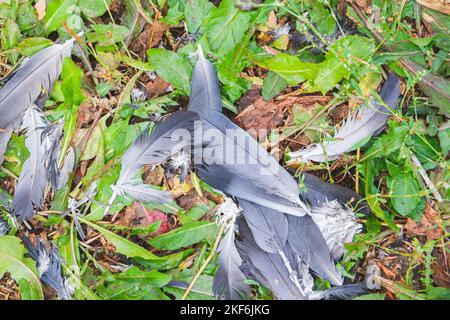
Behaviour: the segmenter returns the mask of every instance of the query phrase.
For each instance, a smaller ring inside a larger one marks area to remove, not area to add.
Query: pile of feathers
[[[343,187],[326,183],[312,175],[302,172],[301,177],[307,191],[300,191],[297,180],[251,136],[226,117],[222,112],[220,87],[214,67],[205,57],[200,47],[191,82],[191,94],[187,110],[176,111],[155,126],[153,132],[143,131],[124,155],[119,178],[113,187],[113,195],[104,208],[107,215],[117,196],[127,196],[137,201],[164,203],[174,200],[171,193],[153,188],[136,178],[144,165],[167,164],[171,167],[185,172],[192,162],[197,175],[214,189],[223,193],[226,200],[217,209],[218,221],[225,224],[225,234],[218,248],[219,267],[215,276],[213,290],[217,299],[250,299],[253,292],[245,279],[251,279],[270,289],[276,299],[347,299],[367,292],[366,283],[347,284],[336,265],[345,252],[344,244],[349,243],[362,228],[355,216],[355,212],[368,213],[367,206],[356,193]],[[20,220],[31,219],[37,210],[41,210],[48,183],[54,191],[67,183],[67,176],[74,168],[74,155],[60,155],[60,141],[63,131],[61,123],[54,125],[49,123],[42,110],[44,103],[61,71],[63,59],[70,56],[74,39],[61,44],[55,44],[42,50],[21,65],[6,81],[0,92],[0,162],[13,131],[24,130],[26,137],[25,142],[30,154],[16,183],[11,212]],[[400,86],[399,79],[390,74],[377,96],[362,106],[355,114],[348,117],[332,139],[324,143],[291,153],[292,162],[322,162],[332,159],[349,150],[360,141],[376,134],[385,128],[386,122],[399,100]],[[38,261],[42,281],[55,289],[61,299],[69,299],[73,291],[62,274],[60,256],[55,248],[48,249],[39,241],[35,247],[27,240],[31,256]],[[324,291],[314,291],[314,276],[330,281],[333,287]],[[188,139],[172,139],[178,129],[191,133]],[[70,210],[76,218],[77,207],[82,203],[71,203]],[[79,238],[85,238],[79,226]],[[218,158],[217,154],[226,155],[227,159]],[[200,143],[193,137],[201,135]]]

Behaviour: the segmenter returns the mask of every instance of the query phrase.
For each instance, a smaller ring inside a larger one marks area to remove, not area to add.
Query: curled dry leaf
[[[145,86],[147,97],[152,98],[157,97],[167,92],[167,91],[170,86],[170,84],[159,77],[157,77],[153,80],[148,82]]]
[[[421,221],[417,222],[411,219],[408,220],[404,228],[407,234],[411,236],[426,236],[428,240],[434,240],[438,239],[442,236],[443,232],[442,228],[439,225],[439,216],[437,211],[427,202],[425,209],[423,217]]]

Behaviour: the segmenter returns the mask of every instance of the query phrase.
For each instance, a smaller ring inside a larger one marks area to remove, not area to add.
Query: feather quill
[[[196,113],[189,111],[177,111],[170,116],[164,121],[156,125],[154,130],[150,135],[146,132],[142,133],[138,137],[128,150],[124,153],[120,174],[115,186],[116,191],[113,191],[113,194],[105,210],[105,215],[113,203],[119,192],[128,190],[127,194],[133,193],[138,188],[141,192],[143,187],[136,187],[135,177],[141,168],[145,165],[153,165],[161,163],[168,159],[172,155],[178,152],[191,143],[190,137],[185,139],[177,133],[177,130],[184,130],[180,134],[193,127],[193,123],[198,117]],[[151,199],[154,201],[165,203],[170,197],[170,193],[166,192],[163,197],[161,191],[151,188],[147,188],[148,193],[147,201]],[[134,189],[130,186],[134,185]]]
[[[379,132],[385,125],[391,113],[386,107],[373,98],[369,103],[363,105],[355,114],[350,116],[336,133],[332,141],[326,141],[322,144],[314,144],[305,149],[290,153],[291,160],[288,163],[315,161],[316,162],[323,162],[329,160],[335,160],[342,154],[350,150],[361,141],[366,139]],[[391,74],[384,84],[379,94],[384,103],[392,109],[396,108],[401,91],[399,79],[395,75]]]
[[[55,81],[59,76],[64,58],[70,56],[74,39],[71,39],[62,44],[54,44],[42,50],[34,55],[20,66],[9,80],[0,90],[0,114],[3,114],[0,118],[0,128],[6,128],[19,117],[26,110],[32,105],[41,93],[43,91],[50,92]]]
[[[47,124],[45,116],[38,107],[34,106],[25,111],[22,125],[26,131],[26,138],[25,143],[27,148],[30,152],[30,157],[24,162],[15,191],[13,201],[13,214],[23,219],[29,219],[34,216],[33,205],[38,209],[42,209],[42,202],[47,182],[47,171],[45,166],[47,154],[50,146],[50,142],[48,138],[43,138],[43,132]]]
[[[221,112],[222,108],[221,101],[221,95],[218,78],[214,67],[204,56],[201,46],[199,44],[197,54],[198,58],[193,71],[191,81],[191,93],[189,103],[189,109],[195,111],[201,112],[206,106],[209,110]]]

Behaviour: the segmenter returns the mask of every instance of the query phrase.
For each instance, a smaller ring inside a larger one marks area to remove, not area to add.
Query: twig
[[[207,258],[194,277],[191,281],[188,287],[182,297],[181,300],[185,300],[195,284],[199,277],[202,273],[213,257],[219,244],[222,235],[225,227],[227,223],[222,223],[222,224],[216,238],[210,254],[209,254]]]

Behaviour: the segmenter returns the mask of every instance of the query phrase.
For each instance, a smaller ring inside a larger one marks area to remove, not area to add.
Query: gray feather
[[[357,283],[355,284],[351,284],[334,287],[320,293],[319,295],[320,299],[329,300],[349,300],[353,298],[367,293],[368,289],[365,283]]]
[[[248,225],[251,230],[254,240],[262,250],[271,253],[277,253],[285,246],[288,236],[289,227],[286,215],[272,209],[266,208],[248,201],[243,200],[239,200],[239,204],[243,210],[243,214]]]
[[[314,144],[307,148],[299,151],[290,153],[291,158],[290,162],[306,162],[311,161],[320,162],[337,159],[340,155],[350,150],[358,143],[372,136],[380,131],[385,125],[392,112],[374,98],[368,103],[363,105],[355,114],[350,116],[336,133],[332,141],[326,141],[321,144]],[[384,84],[380,92],[380,97],[391,109],[395,109],[397,105],[401,91],[399,79],[394,75],[390,75]]]
[[[223,300],[238,300],[247,298],[251,296],[251,291],[249,286],[244,282],[246,278],[240,269],[242,264],[242,260],[237,250],[235,243],[235,227],[234,222],[229,226],[224,238],[223,238],[216,251],[219,253],[219,267],[215,275],[213,286],[214,295],[219,299]]]
[[[191,81],[191,92],[188,109],[202,113],[203,110],[208,110],[221,112],[222,108],[221,101],[221,94],[217,75],[213,65],[204,57],[202,48],[199,45],[198,50],[198,60],[193,71]]]
[[[319,178],[311,174],[306,173],[302,173],[304,183],[307,190],[304,192],[300,190],[300,199],[313,207],[322,205],[324,203],[335,200],[344,205],[349,205],[356,206],[357,211],[367,214],[371,213],[365,201],[360,201],[361,197],[355,192],[349,189],[336,184],[331,184],[323,181]]]
[[[222,114],[217,112],[206,110],[201,113],[202,123],[202,146],[194,142],[194,162],[198,174],[205,182],[227,194],[265,206],[282,212],[300,216],[306,214],[309,210],[305,204],[299,199],[297,183],[293,177],[252,137]],[[196,127],[196,133],[200,130]]]
[[[167,203],[172,201],[172,197],[170,192],[158,190],[148,185],[140,183],[130,184],[122,184],[118,186],[112,186],[113,191],[122,197],[127,195],[136,200],[142,202],[151,202],[155,201],[159,203]]]
[[[310,257],[310,268],[318,275],[324,279],[328,280],[335,285],[342,285],[342,277],[337,270],[326,242],[317,226],[309,214],[303,217],[288,216],[289,230],[288,242],[292,248],[293,252],[301,258]]]
[[[62,44],[55,44],[42,50],[23,63],[20,67],[9,80],[0,90],[0,114],[3,114],[0,118],[0,128],[5,128],[14,121],[26,110],[34,103],[42,91],[50,92],[55,81],[59,76],[62,67],[63,59],[70,56],[71,50],[74,40],[72,39]]]
[[[62,273],[62,260],[59,251],[56,247],[51,246],[48,252],[44,243],[38,238],[36,247],[32,244],[29,238],[25,236],[23,239],[25,246],[29,252],[30,256],[37,262],[37,267],[40,278],[43,283],[55,290],[58,297],[63,300],[71,300],[75,289],[69,285],[67,280]]]
[[[25,112],[22,125],[26,132],[26,137],[25,144],[30,153],[30,157],[24,162],[15,190],[13,202],[13,214],[24,219],[30,219],[34,214],[33,205],[38,209],[42,209],[42,202],[47,182],[47,171],[45,166],[46,156],[50,146],[49,140],[43,137],[43,131],[47,123],[44,115],[40,109],[36,107],[32,107]]]
[[[263,251],[256,243],[249,228],[244,219],[238,219],[239,233],[241,240],[237,245],[239,251],[242,257],[246,261],[245,265],[257,281],[271,290],[274,295],[279,299],[284,300],[293,300],[304,299],[297,287],[290,277],[288,270],[282,258],[279,254],[273,254]]]
[[[134,185],[136,176],[140,170],[145,165],[153,165],[161,163],[166,160],[172,155],[178,152],[188,145],[190,145],[191,139],[177,139],[181,136],[177,135],[177,130],[192,130],[194,121],[199,118],[196,113],[189,111],[177,111],[170,116],[164,121],[156,125],[154,130],[150,135],[146,132],[140,134],[133,144],[124,154],[120,174],[115,186],[120,190],[125,185]],[[114,203],[117,193],[114,192],[105,211],[106,214],[110,206]],[[163,204],[169,197],[156,197],[154,201],[164,200]]]

